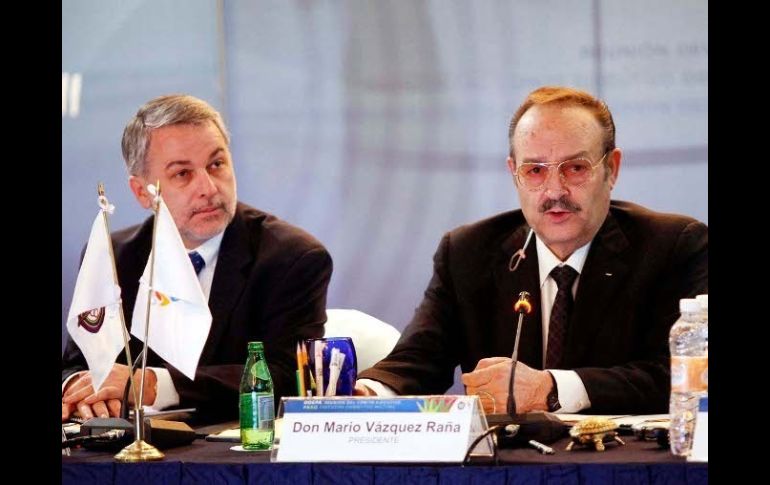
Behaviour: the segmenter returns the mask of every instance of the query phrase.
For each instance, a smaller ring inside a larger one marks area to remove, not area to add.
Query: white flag
[[[94,389],[98,390],[108,375],[117,356],[124,345],[120,315],[120,288],[114,281],[113,266],[106,227],[101,210],[93,223],[85,255],[78,276],[67,320],[67,326],[69,333],[84,355],[91,373]]]
[[[212,319],[208,304],[170,212],[161,197],[155,236],[155,267],[153,276],[149,331],[149,346],[161,357],[189,378],[194,379],[199,359],[210,330]],[[150,284],[150,269],[151,253],[140,282],[132,319],[131,334],[144,341],[148,291]]]

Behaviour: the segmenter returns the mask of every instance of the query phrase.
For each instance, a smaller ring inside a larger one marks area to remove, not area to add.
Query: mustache
[[[227,212],[226,205],[224,201],[211,201],[210,203],[204,206],[192,209],[191,216],[201,212],[213,209],[220,209]]]
[[[569,212],[578,212],[583,209],[576,203],[572,201],[565,195],[564,195],[557,199],[550,199],[545,201],[539,208],[539,212],[544,213],[549,210],[555,207],[562,209]]]

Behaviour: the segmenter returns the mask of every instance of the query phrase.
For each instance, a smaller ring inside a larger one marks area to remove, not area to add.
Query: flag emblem
[[[83,328],[87,331],[93,333],[97,333],[104,322],[105,311],[105,307],[100,307],[82,313],[78,315],[78,326]]]
[[[154,291],[154,295],[156,299],[155,303],[161,306],[166,306],[172,302],[179,301],[179,299],[172,296],[168,296],[158,291]]]

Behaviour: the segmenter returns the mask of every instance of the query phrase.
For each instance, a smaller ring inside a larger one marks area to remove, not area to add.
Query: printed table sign
[[[477,396],[458,396],[437,395],[431,396],[371,397],[283,398],[278,414],[283,417],[279,440],[275,442],[272,460],[280,462],[461,462],[473,440],[487,429],[486,421]],[[492,440],[488,437],[477,445],[475,452],[479,454],[492,455]]]

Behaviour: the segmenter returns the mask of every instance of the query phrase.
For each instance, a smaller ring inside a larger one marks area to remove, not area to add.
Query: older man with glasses
[[[546,86],[533,91],[515,113],[509,127],[510,152],[507,161],[522,207],[451,231],[444,236],[435,255],[433,276],[413,319],[389,356],[361,374],[356,388],[360,394],[420,394],[443,393],[452,385],[454,368],[460,364],[467,393],[479,395],[487,412],[503,412],[508,401],[512,351],[517,330],[512,307],[520,291],[530,292],[535,307],[522,330],[513,387],[515,411],[588,412],[598,414],[667,412],[670,380],[667,334],[678,314],[678,299],[708,292],[708,227],[687,216],[657,213],[632,203],[611,200],[610,196],[621,166],[622,152],[615,145],[615,124],[605,103],[586,92],[571,88]]]

